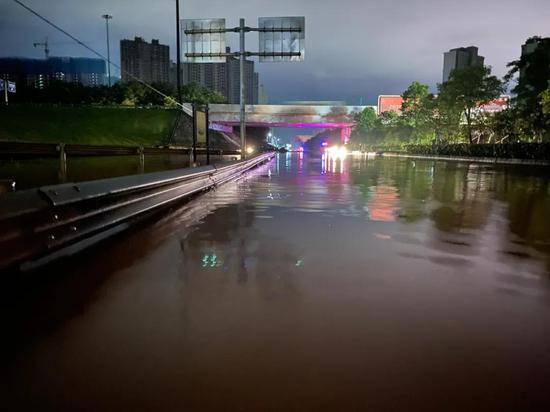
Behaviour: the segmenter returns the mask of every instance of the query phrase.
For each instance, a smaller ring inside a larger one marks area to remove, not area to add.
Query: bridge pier
[[[346,144],[349,142],[351,133],[351,127],[345,127],[341,128],[341,142],[342,144]]]

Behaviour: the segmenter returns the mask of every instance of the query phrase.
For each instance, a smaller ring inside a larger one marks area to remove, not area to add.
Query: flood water
[[[10,410],[84,410],[353,411],[550,411],[550,184],[548,169],[423,160],[348,158],[341,162],[287,153],[237,181],[184,204],[90,250],[27,275],[3,287],[2,320],[3,325],[1,403]]]

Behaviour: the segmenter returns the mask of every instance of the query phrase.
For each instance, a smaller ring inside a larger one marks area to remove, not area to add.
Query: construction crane
[[[38,47],[42,47],[44,48],[45,58],[48,59],[50,50],[49,47],[48,38],[46,37],[44,42],[37,42],[33,43],[34,48]]]

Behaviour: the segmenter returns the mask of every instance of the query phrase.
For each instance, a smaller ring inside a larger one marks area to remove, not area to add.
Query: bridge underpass
[[[341,143],[347,143],[352,128],[355,124],[355,117],[368,106],[338,106],[316,105],[246,105],[246,125],[252,127],[275,127],[300,128],[341,129]],[[210,128],[232,134],[234,127],[239,125],[240,120],[239,113],[239,105],[227,104],[211,104],[210,109]]]

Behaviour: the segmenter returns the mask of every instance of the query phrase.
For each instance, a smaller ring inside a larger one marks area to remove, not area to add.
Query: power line
[[[59,26],[54,23],[31,8],[19,0],[12,0],[16,3],[34,15],[48,24],[91,52],[102,59],[120,70],[121,74],[123,72],[130,77],[146,87],[164,97],[172,100],[176,104],[181,107],[184,111],[190,114],[190,108],[187,106],[178,102],[174,98],[163,93],[152,86],[146,83],[137,77],[125,70],[115,63],[111,62],[103,55],[87,45],[77,38]]]

